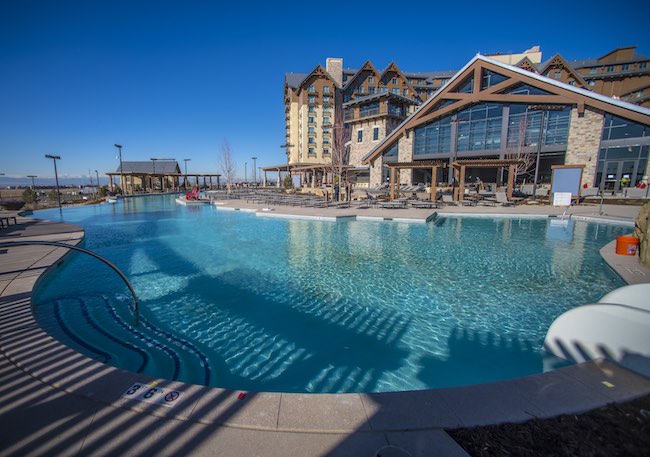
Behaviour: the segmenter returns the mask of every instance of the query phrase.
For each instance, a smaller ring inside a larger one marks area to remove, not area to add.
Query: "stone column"
[[[576,108],[573,108],[571,112],[569,130],[565,160],[565,165],[585,165],[583,172],[581,186],[585,184],[597,186],[600,183],[594,183],[595,178],[603,126],[604,122],[604,117],[601,112],[593,111],[589,109],[585,109],[583,116],[579,116]]]

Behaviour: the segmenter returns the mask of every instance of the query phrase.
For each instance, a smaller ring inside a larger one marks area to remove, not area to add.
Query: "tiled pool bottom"
[[[127,205],[74,210],[70,217],[78,217],[87,229],[86,246],[116,261],[134,283],[140,300],[144,327],[130,329],[129,295],[115,298],[114,275],[87,275],[97,267],[92,259],[73,258],[45,283],[45,290],[36,301],[40,323],[53,334],[90,357],[148,375],[220,387],[258,391],[322,393],[401,391],[482,383],[540,373],[545,365],[539,352],[546,329],[555,317],[576,304],[593,301],[623,283],[604,266],[597,248],[624,228],[605,225],[525,219],[447,218],[432,224],[407,224],[392,222],[332,222],[259,218],[254,215],[219,211],[209,207],[189,209],[152,198],[149,206],[140,200],[132,212]],[[112,334],[125,344],[117,345]]]
[[[406,449],[414,456],[430,453],[449,456],[467,456],[444,432],[442,428],[524,420],[534,414],[551,415],[584,411],[614,401],[623,401],[650,393],[649,381],[607,362],[579,365],[543,374],[505,382],[458,388],[379,394],[310,395],[248,392],[241,400],[241,391],[230,391],[159,380],[157,384],[184,393],[174,407],[123,398],[136,381],[150,386],[154,380],[95,362],[53,340],[36,325],[30,309],[31,291],[39,275],[65,253],[61,249],[46,258],[40,246],[37,253],[26,254],[25,248],[9,249],[0,265],[3,291],[0,297],[0,332],[3,426],[0,430],[0,439],[7,455],[43,454],[80,453],[84,455],[103,453],[142,455],[181,453],[282,456],[291,455],[371,455],[385,444],[394,444]]]

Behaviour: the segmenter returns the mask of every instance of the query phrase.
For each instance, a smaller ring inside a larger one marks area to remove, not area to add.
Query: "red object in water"
[[[241,392],[240,394],[239,392],[238,399],[241,400],[245,399],[246,395],[245,393]]]

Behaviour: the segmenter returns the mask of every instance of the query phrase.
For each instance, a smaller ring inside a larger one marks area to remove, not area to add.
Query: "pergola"
[[[122,182],[122,178],[130,178],[124,181],[125,187],[129,187],[128,193],[134,194],[134,178],[138,178],[144,186],[148,182],[151,189],[153,190],[153,178],[160,179],[163,193],[168,190],[167,179],[171,179],[172,183],[179,185],[172,185],[169,189],[180,189],[180,179],[183,178],[184,188],[189,177],[193,177],[196,182],[196,186],[199,186],[199,179],[203,177],[203,186],[207,187],[206,179],[209,179],[209,187],[212,188],[212,178],[216,176],[217,182],[217,187],[219,187],[221,174],[203,174],[191,173],[187,174],[179,173],[163,173],[141,172],[113,172],[105,174],[109,176],[109,188],[112,193],[114,190],[113,177],[121,177],[119,182]],[[127,188],[122,190],[127,194]]]
[[[454,168],[454,177],[459,184],[458,193],[454,195],[454,200],[457,200],[463,196],[465,191],[465,176],[466,168],[490,168],[503,169],[508,167],[507,197],[512,198],[514,183],[515,167],[519,164],[524,163],[524,159],[505,159],[495,158],[493,159],[467,159],[457,160],[449,165]]]
[[[421,160],[423,161],[411,162],[402,162],[386,163],[385,165],[390,168],[390,201],[394,200],[395,194],[398,189],[399,184],[399,180],[395,180],[395,171],[401,169],[431,169],[432,174],[432,178],[430,190],[430,200],[435,202],[437,190],[437,172],[438,168],[446,168],[447,164],[446,162],[438,160]]]

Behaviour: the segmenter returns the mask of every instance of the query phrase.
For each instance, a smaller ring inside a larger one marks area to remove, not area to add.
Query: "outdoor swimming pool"
[[[373,392],[432,388],[489,382],[542,372],[544,360],[539,350],[550,323],[565,310],[594,301],[624,283],[608,269],[598,254],[599,248],[630,228],[615,225],[542,219],[443,218],[428,224],[359,221],[333,222],[258,217],[250,213],[219,211],[214,206],[182,207],[169,196],[125,199],[116,204],[65,208],[62,220],[82,226],[87,231],[83,246],[113,261],[130,279],[140,300],[141,323],[134,330],[130,293],[117,275],[96,259],[74,252],[41,283],[34,297],[34,312],[41,326],[58,339],[94,359],[151,376],[242,390],[300,392]],[[61,221],[58,209],[35,212],[37,218]]]

